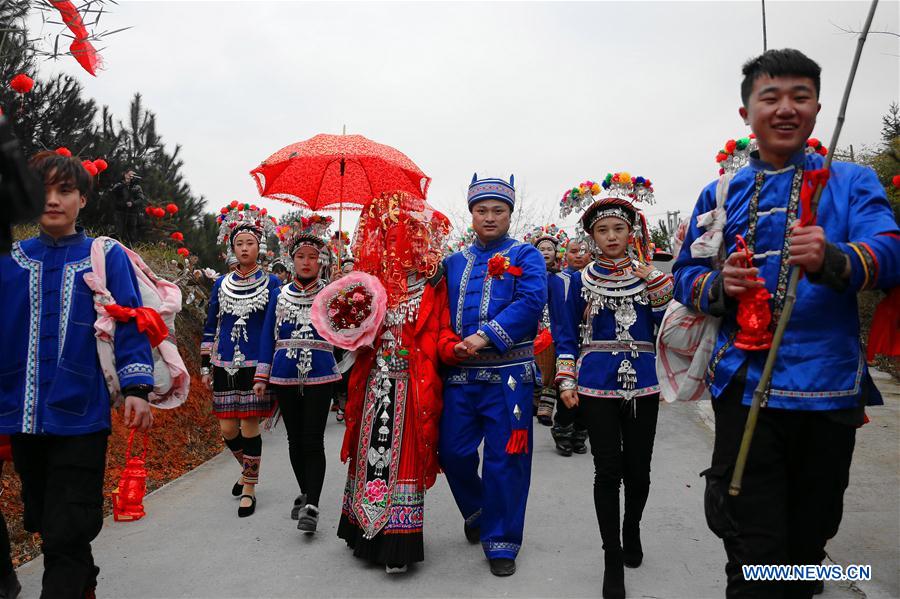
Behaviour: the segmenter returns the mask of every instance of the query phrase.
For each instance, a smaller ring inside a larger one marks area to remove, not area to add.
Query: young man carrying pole
[[[725,206],[727,221],[723,232],[727,258],[720,269],[711,259],[693,259],[690,246],[702,233],[696,217],[716,207],[716,183],[706,187],[698,200],[684,244],[674,268],[676,300],[723,320],[707,374],[716,419],[715,442],[705,497],[708,526],[725,542],[728,597],[811,597],[814,582],[746,581],[741,566],[769,564],[818,564],[824,557],[825,542],[836,534],[842,515],[843,494],[848,484],[856,428],[863,423],[865,405],[881,404],[881,397],[868,374],[859,339],[856,293],[862,289],[894,287],[900,278],[900,234],[881,184],[869,168],[834,161],[830,171],[822,171],[823,157],[803,152],[819,112],[820,67],[797,49],[771,50],[743,65],[741,116],[754,132],[760,149],[731,181]],[[772,330],[784,308],[791,266],[803,269],[794,309],[784,335],[746,465],[741,493],[730,497],[728,490],[754,388],[759,381],[767,352],[736,347],[738,297],[763,285],[770,294]],[[817,220],[809,221],[811,192],[822,178],[827,181],[818,206]],[[754,260],[749,266],[737,248],[737,235],[744,237]]]

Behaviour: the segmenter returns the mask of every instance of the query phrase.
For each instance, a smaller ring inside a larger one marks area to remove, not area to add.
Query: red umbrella
[[[260,196],[306,207],[312,210],[349,208],[360,209],[383,192],[404,191],[423,199],[431,180],[422,170],[405,155],[392,147],[374,142],[361,135],[339,135],[319,134],[305,141],[290,145],[276,152],[252,171]]]

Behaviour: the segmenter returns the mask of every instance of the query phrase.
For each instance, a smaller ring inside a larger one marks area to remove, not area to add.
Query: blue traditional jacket
[[[797,410],[830,410],[857,407],[867,386],[870,403],[881,403],[880,395],[870,380],[860,344],[856,293],[862,289],[896,287],[900,278],[900,236],[883,188],[871,169],[854,164],[834,162],[818,208],[817,224],[824,228],[826,240],[851,260],[851,276],[844,288],[811,282],[808,274],[800,280],[796,302],[776,361],[767,402],[769,407]],[[822,156],[797,153],[785,168],[777,170],[755,157],[733,177],[725,204],[727,219],[723,234],[725,256],[735,251],[735,235],[744,236],[771,296],[772,330],[784,306],[789,272],[789,226],[798,216],[803,172],[823,167]],[[711,259],[694,259],[690,246],[704,231],[697,226],[697,216],[715,208],[716,182],[705,187],[698,200],[685,241],[674,267],[676,300],[697,310],[724,317],[707,374],[712,396],[718,398],[741,367],[747,365],[744,405],[750,403],[766,358],[767,351],[744,351],[733,346],[737,332],[736,303],[723,295],[721,273]]]
[[[541,253],[533,246],[505,237],[487,244],[476,241],[472,246],[445,259],[444,265],[447,278],[451,326],[462,339],[481,330],[491,339],[491,344],[476,356],[448,370],[446,384],[464,384],[470,382],[506,383],[510,376],[524,375],[523,381],[536,381],[537,375],[533,360],[533,343],[547,298],[547,272]],[[508,259],[513,272],[521,268],[521,274],[506,272],[498,276],[489,276],[487,263],[495,256]],[[510,367],[515,367],[515,372],[505,372]]]
[[[320,336],[310,318],[310,310],[316,295],[325,285],[325,281],[317,280],[305,288],[295,280],[289,284],[270,291],[261,338],[255,377],[256,381],[285,386],[292,385],[316,385],[342,380],[333,353],[334,347]]]
[[[4,363],[0,370],[0,434],[22,433],[62,435],[81,435],[111,429],[109,392],[100,367],[93,325],[97,317],[92,292],[84,281],[84,274],[91,272],[90,253],[92,240],[80,228],[76,234],[56,240],[46,234],[14,244],[10,255],[0,257],[0,304],[3,308],[0,318],[0,354]],[[116,324],[114,352],[122,389],[138,385],[153,385],[153,365],[150,343],[145,335],[138,332],[134,321]],[[118,245],[110,243],[106,248],[107,287],[119,306],[141,307],[137,280],[124,251]]]
[[[615,261],[600,257],[583,270],[570,275],[567,281],[559,276],[551,294],[551,318],[557,354],[557,380],[567,378],[577,380],[577,392],[585,396],[630,399],[658,393],[659,387],[655,369],[655,342],[656,330],[672,297],[673,284],[669,277],[658,271],[653,271],[646,282],[632,273],[632,260],[626,257]]]
[[[256,367],[264,320],[271,290],[278,288],[282,284],[276,276],[258,269],[246,276],[242,276],[236,271],[223,275],[215,281],[210,298],[208,313],[201,345],[201,355],[207,356],[212,364],[223,368],[233,375],[239,368]]]

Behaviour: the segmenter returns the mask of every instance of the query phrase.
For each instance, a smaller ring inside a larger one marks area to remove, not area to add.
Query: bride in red
[[[354,551],[354,555],[385,566],[388,573],[405,572],[408,564],[424,560],[423,529],[425,490],[434,484],[439,468],[437,457],[438,427],[442,403],[439,361],[455,363],[454,346],[461,341],[450,328],[447,292],[441,265],[443,242],[451,227],[446,217],[423,201],[404,194],[385,194],[363,210],[354,241],[355,269],[375,276],[387,291],[387,310],[380,332],[372,347],[361,348],[350,376],[348,401],[345,416],[347,425],[341,459],[350,462],[338,533]]]

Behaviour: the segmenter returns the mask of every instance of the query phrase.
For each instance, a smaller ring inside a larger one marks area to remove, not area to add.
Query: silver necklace
[[[314,331],[311,325],[311,307],[316,295],[324,286],[324,281],[318,280],[313,288],[296,290],[294,283],[284,287],[276,305],[276,317],[275,334],[277,335],[283,323],[294,324],[294,329],[291,333],[291,340],[309,340],[314,339]],[[312,368],[313,350],[308,347],[302,347],[292,346],[286,350],[286,357],[297,360],[298,378],[302,386]]]
[[[230,332],[230,340],[235,343],[232,367],[225,369],[233,376],[246,362],[246,356],[241,352],[240,345],[241,340],[250,341],[246,330],[247,318],[251,313],[265,309],[268,303],[268,277],[264,276],[254,279],[241,279],[234,273],[230,273],[223,278],[219,294],[219,318],[224,314],[229,314],[235,316],[236,320]]]

